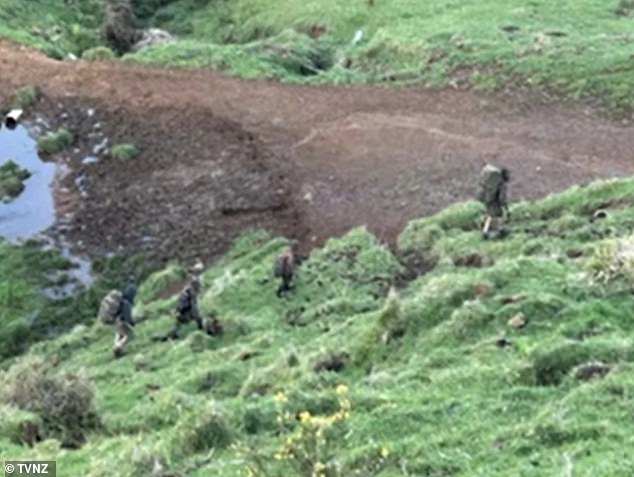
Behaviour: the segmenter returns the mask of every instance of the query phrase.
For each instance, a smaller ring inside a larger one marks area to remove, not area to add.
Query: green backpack
[[[485,204],[491,204],[496,201],[498,192],[504,182],[504,175],[502,170],[492,165],[487,165],[481,172],[479,193],[478,194],[478,200]]]
[[[100,322],[107,325],[111,325],[115,323],[118,312],[120,308],[123,297],[121,292],[118,290],[111,290],[102,301],[99,309],[98,318]]]

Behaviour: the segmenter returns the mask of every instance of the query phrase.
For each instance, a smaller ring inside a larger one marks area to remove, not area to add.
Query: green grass
[[[634,106],[632,63],[634,40],[631,2],[620,0],[566,0],[560,3],[541,0],[497,0],[475,1],[438,0],[415,2],[408,0],[357,0],[346,2],[334,0],[289,0],[282,3],[266,0],[210,1],[206,0],[145,0],[134,3],[141,25],[164,27],[181,38],[177,43],[158,46],[126,57],[129,61],[173,67],[213,68],[246,78],[262,77],[301,83],[413,83],[435,87],[451,85],[493,90],[508,86],[550,91],[572,100],[597,98],[614,112],[626,112]],[[25,4],[16,0],[0,0],[0,35],[44,49],[54,56],[62,57],[70,52],[78,54],[99,44],[98,28],[101,17],[98,1],[78,2],[78,8],[67,8],[62,0],[34,0]],[[362,40],[352,44],[357,31],[363,31]]]
[[[103,46],[98,46],[84,51],[82,54],[82,59],[88,61],[104,61],[113,60],[116,56],[114,52],[110,48]]]
[[[30,447],[19,444],[19,422],[38,422],[39,416],[0,407],[11,419],[0,425],[0,454],[18,458],[51,458],[66,475],[106,476],[116,467],[119,476],[150,476],[157,465],[170,474],[243,476],[247,466],[259,461],[270,475],[312,475],[304,467],[273,457],[296,439],[307,439],[321,428],[329,445],[314,452],[330,469],[341,468],[339,475],[541,476],[546,475],[607,476],[631,475],[634,459],[626,452],[634,427],[631,419],[634,391],[634,354],[631,274],[615,274],[607,281],[595,281],[596,271],[616,264],[628,270],[632,262],[616,262],[602,251],[606,242],[617,244],[609,250],[627,250],[634,230],[634,180],[628,179],[582,186],[534,203],[514,204],[508,239],[484,242],[477,227],[482,208],[476,203],[458,204],[437,215],[412,222],[400,237],[398,250],[390,251],[362,228],[315,249],[299,269],[295,290],[285,300],[276,299],[272,268],[275,257],[288,243],[260,232],[247,235],[203,274],[202,313],[218,313],[226,333],[213,339],[188,326],[179,342],[154,341],[171,327],[178,286],[186,272],[175,264],[149,277],[140,288],[135,314],[145,316],[124,359],[112,359],[112,329],[86,321],[70,333],[34,345],[24,359],[55,360],[57,373],[80,373],[95,386],[96,410],[102,426],[89,432],[84,447],[62,451],[54,438]],[[429,273],[404,282],[400,277],[408,276],[397,257],[414,253],[436,264]],[[577,379],[578,366],[599,361],[612,369],[606,376],[588,381]],[[342,399],[336,387],[345,384],[351,413],[331,426]],[[341,372],[315,372],[335,356],[343,361]],[[521,330],[508,326],[509,319],[521,313],[528,323]],[[481,267],[464,266],[461,258],[476,255],[484,259]],[[608,210],[606,219],[591,220],[597,209]],[[305,410],[312,416],[301,423],[296,419]],[[5,270],[29,269],[9,262]],[[30,304],[28,294],[17,303]],[[393,283],[402,285],[390,293]]]
[[[54,58],[63,59],[70,53],[80,56],[83,51],[98,45],[100,41],[98,31],[101,13],[99,0],[87,0],[67,2],[63,0],[33,0],[25,3],[19,0],[0,0],[0,36],[21,43],[41,49]]]
[[[38,150],[43,153],[50,154],[56,154],[66,149],[72,145],[74,138],[72,134],[66,128],[62,128],[57,131],[48,133],[38,138]]]
[[[114,145],[111,151],[111,156],[116,159],[125,161],[134,159],[136,157],[140,154],[139,150],[135,145],[131,144],[118,144]]]

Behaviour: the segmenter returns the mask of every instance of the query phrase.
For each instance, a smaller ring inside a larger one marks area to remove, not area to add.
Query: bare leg
[[[123,327],[119,327],[115,333],[115,337],[113,349],[113,353],[116,358],[118,358],[124,355],[126,346],[130,339],[130,335],[129,330],[126,329],[124,324]]]
[[[491,227],[493,220],[492,216],[487,214],[484,224],[482,232],[484,238],[488,238]]]

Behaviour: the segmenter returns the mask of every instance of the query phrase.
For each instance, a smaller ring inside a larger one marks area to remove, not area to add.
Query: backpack
[[[111,325],[115,323],[121,304],[123,298],[122,293],[118,290],[111,290],[102,301],[99,309],[98,318],[100,322],[107,325]]]
[[[192,308],[192,294],[188,286],[187,288],[182,291],[178,298],[177,311],[180,315],[190,312]]]
[[[496,202],[498,194],[498,192],[505,181],[503,171],[495,166],[488,165],[481,171],[480,183],[480,187],[478,195],[478,200],[485,204],[492,204]]]
[[[287,276],[291,273],[292,265],[292,260],[293,262],[292,256],[288,253],[284,253],[278,257],[275,262],[274,266],[274,270],[273,270],[275,278],[281,278]]]

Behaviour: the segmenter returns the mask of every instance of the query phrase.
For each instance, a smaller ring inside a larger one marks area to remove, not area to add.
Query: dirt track
[[[0,96],[6,96],[17,86],[36,83],[44,93],[42,107],[49,117],[71,111],[70,125],[79,135],[80,157],[93,147],[88,137],[97,119],[114,142],[133,142],[141,147],[143,155],[128,164],[104,161],[94,166],[79,166],[68,157],[72,172],[67,181],[68,194],[59,201],[64,210],[73,212],[68,232],[92,251],[110,251],[120,247],[155,249],[167,257],[174,250],[209,256],[221,251],[236,233],[248,226],[262,226],[300,239],[306,247],[364,223],[382,239],[392,242],[408,220],[437,211],[448,204],[471,197],[479,169],[488,161],[508,166],[513,173],[512,199],[535,198],[591,179],[633,174],[634,135],[631,127],[603,120],[592,111],[555,105],[533,105],[525,98],[490,98],[466,91],[434,91],[364,87],[297,87],[262,81],[243,81],[207,71],[167,71],[116,64],[59,63],[28,50],[0,43],[0,75],[3,85]],[[78,201],[72,190],[74,178],[83,173],[88,183],[88,200]],[[96,108],[95,118],[89,121],[81,114],[88,108]]]

